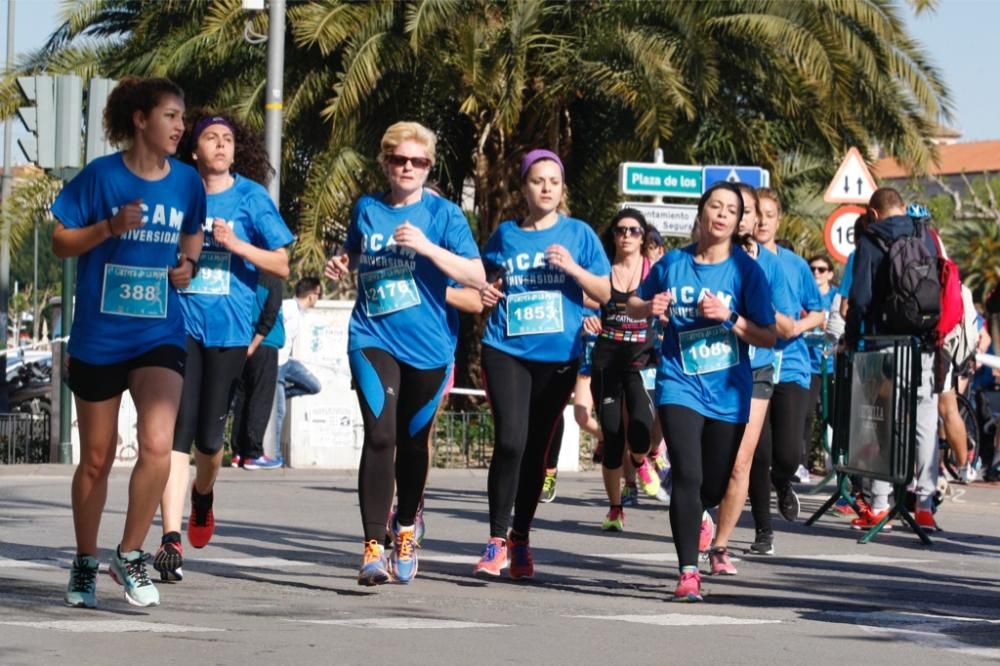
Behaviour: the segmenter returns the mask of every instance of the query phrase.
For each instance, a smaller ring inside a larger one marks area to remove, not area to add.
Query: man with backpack
[[[920,339],[920,377],[915,418],[917,443],[915,479],[916,521],[925,530],[938,530],[933,515],[933,500],[938,478],[937,403],[944,377],[938,375],[939,326],[942,322],[941,260],[945,255],[935,232],[925,223],[906,214],[906,206],[898,191],[891,188],[880,188],[872,194],[868,209],[872,222],[857,240],[845,332],[845,342],[849,348],[857,350],[861,336],[882,335],[910,335]],[[890,483],[872,480],[870,505],[862,505],[862,515],[853,521],[852,527],[865,530],[877,524],[889,509]],[[882,530],[891,529],[888,523]]]

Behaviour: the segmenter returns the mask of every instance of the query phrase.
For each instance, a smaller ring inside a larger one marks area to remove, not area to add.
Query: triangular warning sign
[[[857,148],[851,147],[848,152],[827,189],[823,198],[827,203],[852,203],[867,204],[876,188],[874,180]]]

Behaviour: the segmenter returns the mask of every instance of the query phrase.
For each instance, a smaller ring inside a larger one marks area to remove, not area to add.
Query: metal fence
[[[451,468],[484,468],[488,466],[492,455],[494,436],[494,429],[492,415],[487,409],[480,411],[442,411],[438,416],[433,438],[433,466]]]
[[[0,464],[37,464],[50,462],[51,449],[50,436],[50,417],[48,413],[33,414],[9,413],[0,415]]]

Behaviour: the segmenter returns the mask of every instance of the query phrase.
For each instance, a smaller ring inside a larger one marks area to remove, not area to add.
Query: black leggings
[[[401,362],[384,350],[373,348],[367,348],[348,353],[351,371],[363,418],[364,439],[358,479],[358,490],[365,540],[384,539],[395,484],[398,494],[397,521],[403,525],[412,525],[424,490],[428,468],[428,439],[434,416],[444,388],[450,366],[428,369],[419,369]]]
[[[181,400],[175,427],[173,450],[182,453],[190,453],[192,440],[199,452],[208,456],[218,453],[222,449],[225,424],[234,390],[246,360],[246,347],[205,347],[188,335],[187,342],[187,358]]]
[[[809,390],[793,382],[783,382],[775,385],[751,467],[749,494],[756,530],[771,530],[770,500],[772,484],[779,488],[790,483],[800,463],[802,446],[801,442],[809,397]]]
[[[551,440],[549,444],[545,465],[546,470],[552,469],[553,470],[557,469],[558,463],[565,426],[562,412],[552,433]]]
[[[488,477],[488,490],[490,514],[490,537],[506,538],[509,524],[517,534],[527,535],[537,507],[544,480],[547,449],[576,382],[577,360],[566,362],[538,362],[523,360],[486,345],[482,347],[482,366],[484,383],[494,418],[495,442]],[[515,515],[511,524],[511,509]]]
[[[232,435],[233,450],[244,459],[254,459],[264,455],[263,440],[270,418],[274,401],[277,377],[277,362],[278,350],[273,347],[261,345],[247,360],[236,389],[233,408],[234,416]]]
[[[591,391],[603,436],[604,446],[603,466],[610,470],[616,470],[622,466],[626,440],[630,451],[637,455],[644,455],[649,451],[651,443],[650,437],[655,417],[653,406],[639,370],[619,368],[592,368]],[[627,429],[623,403],[628,410]]]
[[[669,511],[671,529],[680,567],[697,566],[699,533],[703,510],[719,504],[724,497],[745,427],[743,423],[731,423],[708,418],[689,408],[676,405],[660,405],[659,414],[668,445],[667,450],[671,465],[673,486]]]

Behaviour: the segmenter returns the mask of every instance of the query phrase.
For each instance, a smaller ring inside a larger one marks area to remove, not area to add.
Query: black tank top
[[[602,332],[598,337],[592,353],[592,367],[601,368],[614,367],[641,370],[653,364],[655,336],[653,328],[653,319],[633,319],[627,315],[627,303],[629,298],[635,294],[635,290],[624,292],[616,289],[612,280],[611,287],[611,298],[601,309]],[[647,260],[643,259],[643,279],[648,272],[649,265]]]

